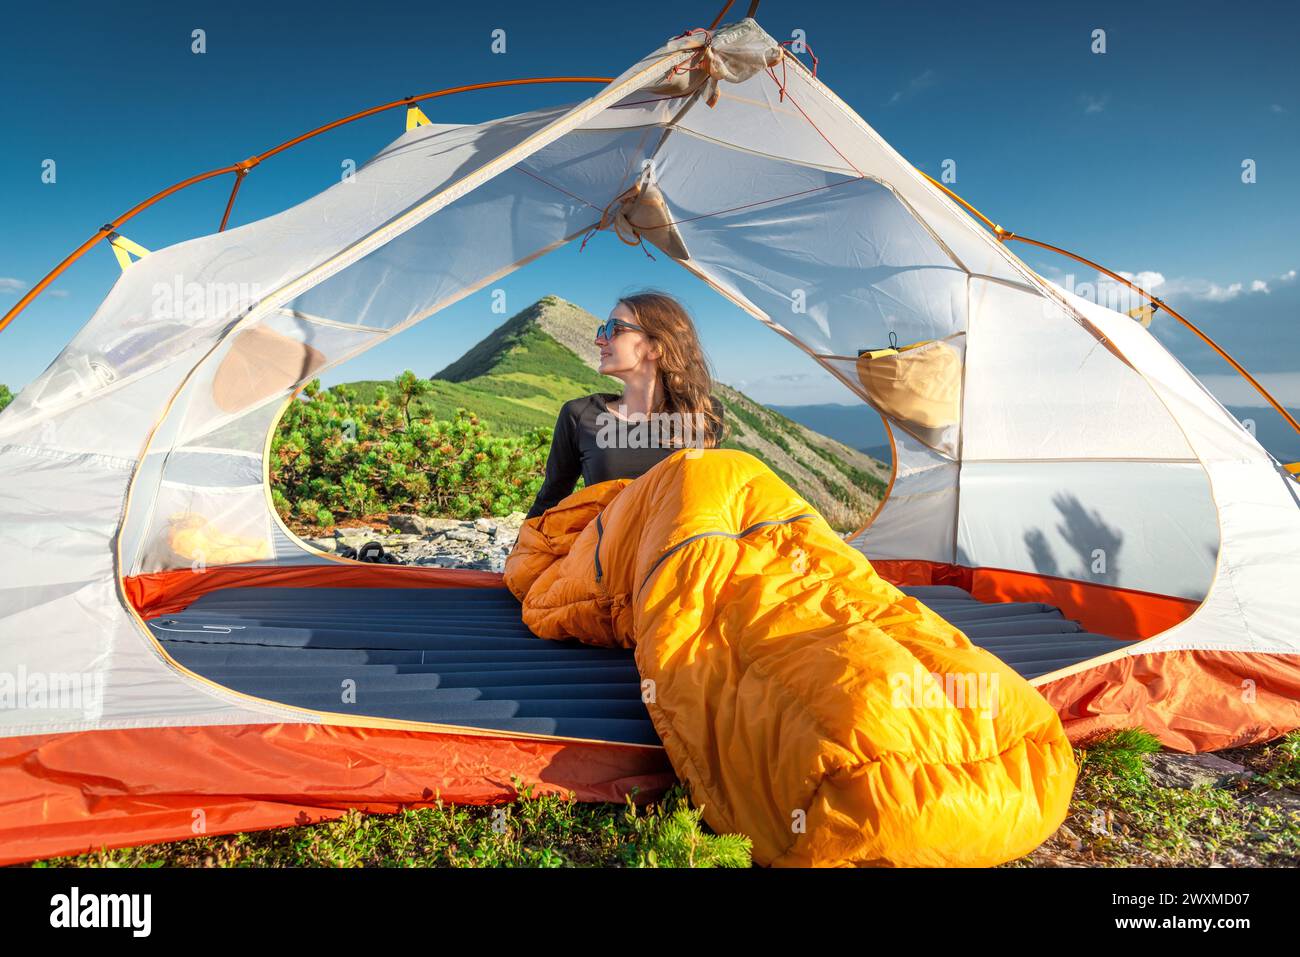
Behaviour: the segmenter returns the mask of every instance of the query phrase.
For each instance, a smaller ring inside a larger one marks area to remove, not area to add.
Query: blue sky
[[[1001,224],[1145,278],[1294,405],[1300,404],[1300,162],[1300,67],[1294,46],[1300,11],[1287,3],[889,4],[766,0],[757,19],[779,40],[801,28],[820,61],[819,76],[911,161],[934,175],[945,158],[957,162],[956,190]],[[669,36],[709,22],[720,3],[668,0],[623,14],[617,5],[584,1],[557,5],[492,1],[443,9],[431,4],[63,4],[57,17],[36,4],[9,8],[0,42],[0,309],[5,309],[98,226],[163,187],[198,172],[229,164],[334,118],[388,100],[462,83],[564,73],[613,77]],[[658,263],[602,234],[581,252],[570,246],[499,283],[512,313],[551,292],[605,316],[617,295],[649,284],[671,290],[692,306],[718,377],[772,404],[856,400],[781,338],[766,332],[661,255]],[[335,182],[343,159],[365,160],[402,131],[402,115],[396,111],[349,125],[256,168],[243,187],[232,222],[244,223],[294,204]],[[0,337],[0,381],[17,388],[37,375],[92,313],[118,272],[106,246],[83,258]],[[497,325],[486,290],[343,367],[332,379],[389,377],[407,366],[431,375]],[[138,217],[123,231],[153,249],[216,230],[230,184],[225,178],[187,190]],[[475,121],[587,97],[596,86],[492,90],[437,101],[426,109],[436,122]],[[1255,401],[1220,361],[1167,319],[1154,330],[1230,405]],[[1065,260],[1020,246],[1014,250],[1047,277],[1078,285],[1097,277]],[[491,32],[506,29],[507,53],[491,53]],[[206,30],[207,53],[191,53],[191,31]],[[1093,30],[1106,30],[1106,54],[1091,53]],[[1240,165],[1254,160],[1258,181],[1244,185]],[[56,162],[57,182],[42,184],[42,163]]]

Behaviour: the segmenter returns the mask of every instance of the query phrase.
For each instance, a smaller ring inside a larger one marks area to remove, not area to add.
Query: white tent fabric
[[[242,696],[182,670],[165,657],[123,597],[119,578],[231,561],[318,562],[281,529],[263,487],[267,436],[285,400],[302,383],[588,231],[632,183],[653,181],[666,197],[694,274],[826,368],[864,401],[872,401],[855,371],[859,350],[939,339],[961,356],[960,420],[931,435],[892,421],[898,456],[892,493],[872,525],[854,541],[870,556],[1021,570],[1207,601],[1196,615],[1143,647],[1300,651],[1283,596],[1300,565],[1297,488],[1244,429],[1138,324],[1042,281],[913,168],[794,58],[763,70],[780,49],[751,19],[717,30],[712,46],[757,70],[745,80],[721,82],[712,108],[703,94],[671,98],[645,89],[700,50],[699,34],[669,41],[584,102],[473,125],[432,124],[406,132],[347,181],[277,216],[154,252],[127,268],[87,325],[47,370],[0,417],[0,550],[7,577],[0,589],[0,670],[99,676],[103,691],[91,707],[0,709],[0,736],[114,727],[320,721],[319,713]],[[1090,560],[1098,548],[1110,556],[1099,573]]]
[[[1296,628],[1294,583],[1300,580],[1300,487],[1231,415],[1141,324],[1062,290],[1068,302],[1107,336],[1142,375],[1183,430],[1209,481],[1219,532],[1217,560],[1205,600],[1193,616],[1127,651],[1132,654],[1198,649],[1293,654],[1300,650],[1300,637]]]
[[[336,363],[392,332],[410,320],[319,322],[277,311],[301,294],[375,250],[464,198],[485,215],[460,244],[481,254],[446,270],[425,262],[405,279],[441,285],[441,295],[413,308],[426,315],[588,226],[592,219],[549,207],[541,217],[511,216],[530,207],[507,188],[504,202],[476,188],[540,152],[692,53],[665,47],[639,62],[595,96],[574,107],[537,111],[479,125],[422,127],[407,133],[346,181],[275,217],[154,252],[126,269],[94,316],[44,374],[21,392],[0,417],[0,554],[8,574],[0,595],[0,674],[96,677],[88,701],[62,694],[45,706],[0,709],[0,733],[5,736],[116,727],[318,721],[319,715],[234,693],[171,665],[124,602],[117,577],[189,562],[159,560],[158,528],[175,514],[198,514],[228,535],[269,540],[272,519],[262,488],[248,483],[247,454],[263,455],[266,430],[292,382],[247,411],[243,430],[233,415],[214,410],[202,390],[240,333],[261,324],[322,349]],[[218,489],[184,482],[184,454],[203,449],[205,475],[226,475]],[[629,127],[643,124],[662,112],[660,103],[621,110]],[[605,152],[609,177],[624,172],[624,157],[616,145]],[[597,133],[606,145],[622,131]],[[519,175],[511,185],[522,191],[529,178]],[[491,253],[510,257],[493,264]]]

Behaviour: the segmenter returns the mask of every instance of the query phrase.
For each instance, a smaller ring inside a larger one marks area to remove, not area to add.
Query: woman
[[[568,401],[559,411],[543,484],[527,517],[536,517],[572,493],[580,474],[587,486],[616,478],[637,478],[680,447],[716,448],[722,441],[722,405],[710,393],[713,381],[693,323],[685,308],[668,294],[651,291],[621,298],[597,333],[596,342],[602,352],[598,371],[624,381],[624,393],[597,393]]]

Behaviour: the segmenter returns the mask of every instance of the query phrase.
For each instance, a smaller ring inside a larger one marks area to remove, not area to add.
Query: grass
[[[99,852],[35,863],[37,867],[453,867],[749,867],[750,840],[736,835],[716,836],[703,826],[683,787],[675,787],[659,801],[639,807],[630,799],[624,804],[583,804],[555,794],[534,795],[531,786],[515,783],[520,796],[512,803],[486,807],[443,804],[386,815],[369,815],[354,811],[325,823]]]
[[[1090,748],[1078,752],[1081,773],[1085,779],[1107,780],[1116,784],[1124,783],[1132,787],[1148,781],[1146,767],[1143,761],[1145,755],[1157,753],[1161,750],[1161,744],[1152,734],[1136,729],[1124,729],[1102,738],[1092,744]]]
[[[519,797],[512,803],[486,807],[439,805],[387,815],[369,815],[351,811],[331,822],[94,853],[39,862],[33,866],[152,867],[749,867],[749,839],[734,835],[714,835],[701,820],[682,785],[649,804],[582,804],[554,794],[537,795],[516,781]],[[1276,806],[1279,793],[1300,798],[1300,731],[1263,746],[1232,751],[1231,758],[1252,769],[1254,777],[1224,786],[1163,787],[1153,783],[1145,757],[1161,750],[1155,738],[1143,731],[1118,731],[1075,752],[1081,772],[1065,825],[1041,847],[1008,867],[1077,866],[1294,866],[1300,858],[1300,811]]]
[[[1300,731],[1268,744],[1221,754],[1254,771],[1253,775],[1219,785],[1203,784],[1190,788],[1162,786],[1154,782],[1144,757],[1162,750],[1154,737],[1144,731],[1124,730],[1091,743],[1088,748],[1076,751],[1081,771],[1066,823],[1051,840],[1014,866],[1295,866],[1300,857],[1300,795],[1291,792],[1281,801],[1278,789],[1298,787],[1297,758],[1300,754]]]
[[[1261,784],[1273,790],[1285,788],[1300,790],[1300,732],[1293,732],[1267,748],[1259,757],[1262,765],[1258,779]]]

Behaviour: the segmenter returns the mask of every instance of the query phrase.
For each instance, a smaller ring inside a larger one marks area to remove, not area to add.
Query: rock
[[[1184,754],[1163,752],[1146,756],[1149,778],[1155,786],[1191,789],[1203,784],[1215,787],[1241,780],[1249,780],[1255,775],[1242,765],[1224,759],[1212,754]]]
[[[391,534],[381,539],[383,545],[387,548],[399,548],[405,546],[414,545],[424,541],[424,536],[416,534],[399,534],[393,535]]]
[[[1250,793],[1242,798],[1255,804],[1267,806],[1287,815],[1296,821],[1300,821],[1300,795],[1291,789],[1266,789]]]
[[[1075,851],[1081,851],[1083,848],[1083,843],[1079,836],[1072,831],[1068,826],[1063,824],[1058,831],[1057,837],[1071,849]]]
[[[411,513],[395,513],[388,516],[389,525],[397,531],[420,536],[426,536],[439,533],[451,528],[459,528],[462,524],[459,520],[453,519],[433,518]]]
[[[322,538],[307,538],[303,539],[307,544],[321,551],[329,553],[335,552],[337,539],[330,537]]]
[[[361,527],[337,529],[333,540],[327,540],[326,550],[342,551],[346,547],[358,549],[368,541],[379,541],[386,551],[404,563],[429,567],[460,568],[502,572],[507,557],[514,548],[525,513],[516,511],[504,517],[483,517],[473,520],[434,518],[408,513],[395,513],[388,516],[389,532],[377,531]]]

